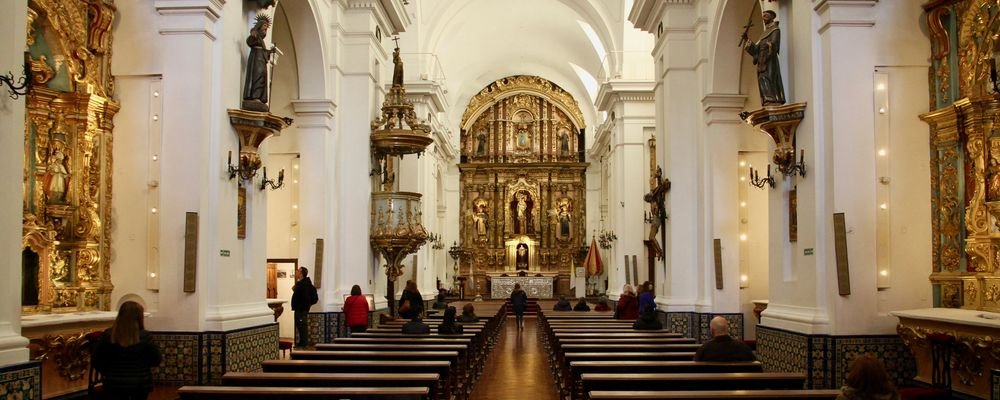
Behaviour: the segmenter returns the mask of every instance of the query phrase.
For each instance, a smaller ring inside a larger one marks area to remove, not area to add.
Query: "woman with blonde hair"
[[[104,388],[110,398],[127,400],[146,399],[153,388],[151,368],[159,365],[161,361],[160,351],[144,327],[143,318],[143,307],[134,301],[127,301],[120,306],[115,322],[102,335],[95,349],[92,359],[93,366],[103,375]]]

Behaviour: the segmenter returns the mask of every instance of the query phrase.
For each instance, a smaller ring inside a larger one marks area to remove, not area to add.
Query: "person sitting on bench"
[[[565,296],[560,296],[559,301],[553,306],[553,311],[572,311],[572,307],[568,301]]]
[[[461,323],[478,322],[479,318],[475,313],[473,304],[468,303],[463,306],[463,314],[456,319]]]
[[[438,335],[459,334],[463,334],[463,326],[456,323],[456,316],[457,312],[456,308],[452,306],[447,308],[444,314],[442,323],[438,327]]]
[[[727,320],[721,316],[717,316],[710,321],[710,330],[713,337],[711,340],[705,343],[697,351],[693,361],[707,361],[724,362],[747,361],[756,361],[756,358],[749,346],[742,341],[736,340],[729,335],[729,324]]]
[[[583,311],[588,312],[592,309],[587,305],[585,298],[581,297],[576,305],[574,306],[573,311]]]
[[[402,326],[401,330],[403,334],[430,334],[430,327],[426,324],[422,322],[422,314],[418,314],[408,322]]]
[[[448,304],[446,300],[445,299],[445,293],[442,291],[440,291],[436,298],[436,302],[432,305],[432,309],[438,310],[442,310],[448,308]]]

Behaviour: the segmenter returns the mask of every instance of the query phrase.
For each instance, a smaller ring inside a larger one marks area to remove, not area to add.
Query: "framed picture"
[[[789,242],[797,242],[797,186],[789,191],[789,198],[788,202],[789,206]]]

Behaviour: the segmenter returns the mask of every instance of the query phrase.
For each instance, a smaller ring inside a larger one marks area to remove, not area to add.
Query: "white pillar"
[[[160,210],[160,255],[161,271],[159,303],[164,306],[149,319],[152,329],[224,331],[272,323],[273,319],[264,299],[265,273],[259,268],[265,260],[266,195],[252,186],[247,188],[247,240],[236,239],[237,184],[225,174],[227,152],[238,153],[238,140],[226,116],[226,109],[239,107],[240,80],[222,78],[241,69],[241,60],[222,57],[243,51],[234,47],[244,41],[248,28],[243,17],[242,4],[208,0],[175,1],[159,0],[154,3],[159,16],[159,31],[163,48],[163,131],[171,134],[164,134],[161,160],[170,167],[162,170],[160,186],[174,190],[164,190]],[[196,293],[183,293],[184,215],[191,211],[199,213]]]
[[[670,218],[667,224],[667,237],[664,249],[668,257],[665,278],[657,282],[657,300],[669,311],[699,311],[708,304],[703,289],[708,278],[712,260],[705,255],[711,254],[711,209],[705,199],[711,199],[711,189],[706,180],[707,150],[704,136],[700,134],[698,119],[691,117],[702,113],[696,99],[701,90],[698,69],[700,65],[698,34],[704,28],[699,21],[696,8],[691,2],[678,2],[665,5],[662,16],[663,32],[653,52],[657,68],[656,97],[659,159],[664,160],[664,177],[671,179],[673,188],[667,197],[667,211]]]
[[[3,293],[0,310],[0,367],[28,361],[27,339],[21,336],[21,274],[22,190],[4,190],[0,196],[0,254],[7,255],[0,260],[0,289]],[[5,87],[0,90],[0,184],[9,189],[22,187],[23,171],[26,97],[10,99]],[[26,44],[27,3],[23,1],[5,0],[1,3],[5,11],[0,19],[0,72],[12,71],[17,78],[23,75],[23,54]]]
[[[335,170],[336,143],[338,139],[333,130],[336,105],[330,99],[300,99],[291,101],[295,114],[295,125],[299,140],[299,185],[286,182],[287,190],[299,190],[299,264],[308,267],[312,278],[316,282],[316,239],[323,239],[323,271],[320,277],[320,303],[323,311],[341,311],[334,304],[342,303],[342,297],[335,296],[337,263],[335,257],[339,252],[336,237],[338,196],[334,189],[337,185]],[[351,283],[360,285],[365,293],[372,293],[366,281]]]
[[[740,300],[740,235],[745,222],[740,220],[739,205],[739,186],[747,183],[740,181],[740,168],[738,162],[741,141],[740,137],[746,134],[746,125],[738,116],[746,101],[746,96],[738,94],[709,94],[702,99],[705,121],[705,132],[708,139],[708,147],[712,149],[709,159],[711,183],[713,189],[712,210],[713,218],[712,239],[721,239],[723,275],[723,290],[716,290],[714,268],[708,276],[712,279],[706,279],[704,290],[711,296],[714,312],[738,312]],[[710,261],[714,262],[714,253],[710,253]],[[757,277],[763,280],[767,277]]]
[[[371,170],[370,147],[371,121],[378,115],[382,94],[377,78],[381,75],[379,66],[389,61],[389,57],[382,45],[374,39],[375,9],[360,7],[344,9],[341,19],[342,32],[339,37],[339,68],[342,73],[339,88],[340,108],[339,129],[336,162],[333,173],[337,175],[335,191],[340,200],[336,210],[338,225],[334,237],[338,248],[343,250],[330,257],[336,273],[332,303],[336,311],[343,302],[343,294],[348,294],[352,285],[372,281],[377,308],[386,307],[383,265],[379,265],[376,271],[372,272],[373,254],[369,241],[371,192],[375,189],[368,174]]]

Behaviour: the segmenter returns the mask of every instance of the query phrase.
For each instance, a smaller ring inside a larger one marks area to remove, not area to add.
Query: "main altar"
[[[562,88],[545,79],[535,76],[511,76],[491,83],[470,100],[461,122],[460,232],[461,242],[460,274],[467,277],[472,295],[507,297],[515,283],[520,283],[531,297],[549,298],[569,292],[572,272],[582,259],[580,250],[586,239],[586,164],[583,159],[584,137],[584,120],[576,100]]]

